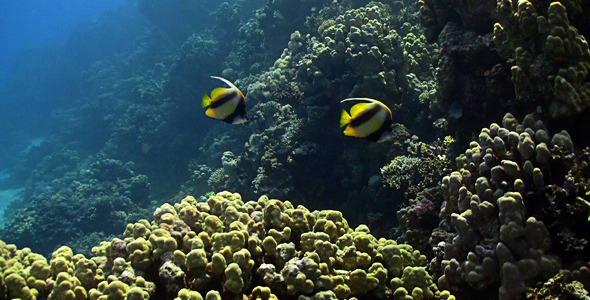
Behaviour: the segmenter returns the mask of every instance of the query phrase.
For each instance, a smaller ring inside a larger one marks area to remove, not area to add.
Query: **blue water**
[[[39,0],[30,0],[28,1],[0,1],[0,8],[0,54],[0,82],[5,79],[19,52],[32,47],[48,43],[53,44],[63,44],[67,39],[69,32],[76,26],[85,21],[93,18],[103,11],[116,8],[126,1],[122,0],[81,1],[71,0],[55,0],[51,1]]]

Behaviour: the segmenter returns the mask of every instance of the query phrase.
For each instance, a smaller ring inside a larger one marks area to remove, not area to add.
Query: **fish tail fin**
[[[343,109],[341,114],[340,121],[340,127],[343,127],[349,125],[351,121],[351,115],[347,112],[344,110]]]
[[[202,108],[208,107],[210,105],[211,101],[211,99],[207,93],[205,93],[202,98],[201,104]]]

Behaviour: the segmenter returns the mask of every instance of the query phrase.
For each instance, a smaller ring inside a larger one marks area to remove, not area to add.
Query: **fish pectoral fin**
[[[344,110],[343,109],[341,114],[340,121],[340,127],[343,127],[348,125],[349,123],[350,125],[351,118],[350,114]]]
[[[345,136],[358,137],[357,133],[353,127],[352,126],[348,126],[344,131],[344,134]]]
[[[202,108],[208,107],[209,106],[211,102],[211,98],[206,94],[208,93],[205,93],[202,98],[201,104]]]

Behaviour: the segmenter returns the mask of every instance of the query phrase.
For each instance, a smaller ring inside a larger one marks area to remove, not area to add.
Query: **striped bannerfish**
[[[240,124],[246,122],[247,120],[245,108],[245,98],[242,92],[230,81],[224,78],[215,76],[210,76],[212,78],[220,80],[227,84],[229,88],[220,87],[214,89],[211,93],[211,97],[205,93],[202,98],[201,106],[206,109],[205,114],[209,117],[233,124]]]
[[[377,142],[382,142],[392,137],[391,129],[392,121],[392,114],[390,109],[380,101],[368,98],[347,98],[349,99],[342,100],[341,103],[348,101],[364,101],[366,102],[356,104],[350,109],[350,114],[344,110],[342,111],[340,121],[340,127],[346,127],[344,131],[344,135],[347,136],[366,139]]]

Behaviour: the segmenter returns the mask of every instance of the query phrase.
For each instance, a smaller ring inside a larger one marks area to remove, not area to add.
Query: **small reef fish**
[[[206,93],[203,95],[201,105],[203,108],[207,108],[205,114],[209,117],[233,124],[240,124],[246,122],[247,120],[245,108],[245,97],[241,91],[231,82],[223,77],[211,76],[212,78],[220,80],[227,84],[230,88],[219,87],[214,89],[211,93],[211,97]]]
[[[350,110],[350,114],[343,109],[340,120],[340,127],[346,127],[344,131],[344,135],[352,137],[366,139],[377,142],[384,142],[392,137],[391,129],[392,121],[392,114],[390,109],[380,101],[368,98],[349,98],[341,101],[341,103],[349,101],[364,101],[366,102],[355,104]]]

